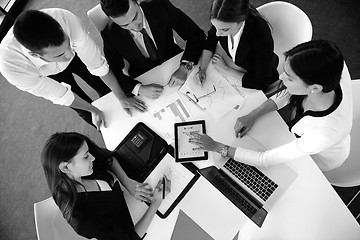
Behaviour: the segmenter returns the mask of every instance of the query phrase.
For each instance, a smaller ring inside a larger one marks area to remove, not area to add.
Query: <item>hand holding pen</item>
[[[197,83],[201,85],[202,87],[204,83],[205,83],[206,79],[206,73],[200,66],[199,69],[197,73],[196,74]]]
[[[154,190],[154,201],[158,200],[162,200],[166,198],[166,197],[171,191],[171,181],[166,177],[168,176],[164,175],[163,178],[160,179]]]

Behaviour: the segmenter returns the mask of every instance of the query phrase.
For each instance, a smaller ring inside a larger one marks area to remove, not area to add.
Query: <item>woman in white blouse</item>
[[[287,105],[290,111],[289,129],[297,138],[293,141],[273,149],[262,152],[253,151],[247,149],[230,147],[215,141],[207,135],[194,134],[189,141],[197,145],[202,149],[218,152],[223,156],[227,156],[244,163],[256,166],[267,167],[306,156],[310,155],[323,172],[340,166],[348,157],[350,150],[350,132],[352,124],[352,99],[351,80],[349,75],[343,73],[344,59],[338,48],[334,43],[324,40],[315,40],[298,45],[285,53],[286,60],[284,68],[285,72],[279,77],[287,89],[268,100],[247,115],[238,118],[234,128],[237,137],[242,137],[250,130],[256,120],[263,115],[281,108]]]

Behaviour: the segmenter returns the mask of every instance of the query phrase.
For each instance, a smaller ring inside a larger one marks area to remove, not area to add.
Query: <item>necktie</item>
[[[143,38],[145,45],[146,48],[150,58],[153,61],[157,61],[158,59],[158,53],[154,43],[150,37],[147,33],[144,27],[140,32],[143,34]]]

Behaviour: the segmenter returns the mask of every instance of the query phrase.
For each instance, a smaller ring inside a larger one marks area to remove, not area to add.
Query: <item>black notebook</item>
[[[130,132],[116,148],[113,153],[117,155],[120,164],[129,177],[139,182],[143,182],[151,172],[162,159],[168,152],[169,148],[167,142],[142,122],[139,122]]]
[[[175,189],[172,189],[169,195],[168,194],[157,212],[158,216],[162,218],[166,218],[185,195],[200,176],[197,172],[197,168],[191,163],[175,163],[174,154],[174,148],[166,143],[167,142],[142,122],[139,122],[129,133],[119,145],[115,148],[114,152],[121,166],[129,177],[139,182],[149,182],[153,176],[157,176],[157,180],[162,178],[163,174],[164,164],[169,166],[176,164],[177,169],[185,172],[187,177],[182,179],[181,184],[174,182],[178,178],[173,174],[167,174],[168,179],[172,181],[171,186],[182,186]],[[169,156],[165,157],[168,153],[171,155],[169,160]]]

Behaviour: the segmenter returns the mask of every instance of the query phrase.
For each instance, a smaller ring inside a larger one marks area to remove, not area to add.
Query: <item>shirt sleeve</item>
[[[61,13],[65,16],[61,19],[64,21],[63,26],[64,30],[66,30],[71,42],[72,47],[82,61],[87,67],[87,68],[91,74],[101,77],[107,74],[109,70],[108,64],[100,49],[96,44],[82,24],[79,18],[72,13],[66,10]]]
[[[208,32],[206,40],[204,45],[204,49],[208,50],[214,53],[215,52],[218,41],[218,37],[216,35],[216,28],[213,26],[211,26],[210,30]]]
[[[66,84],[62,84],[46,76],[40,75],[36,67],[31,64],[26,60],[22,59],[25,56],[16,55],[16,52],[6,51],[1,51],[2,55],[2,58],[0,62],[0,67],[2,75],[6,78],[8,82],[16,87],[21,90],[29,93],[36,96],[44,98],[51,101],[55,104],[69,106],[71,105],[74,99],[74,95],[72,91],[70,86]]]
[[[74,100],[75,99],[75,95],[74,94],[71,90],[71,86],[70,85],[63,82],[61,82],[62,85],[66,87],[67,90],[66,90],[65,94],[61,97],[54,99],[53,102],[55,104],[67,106],[70,106]]]
[[[241,148],[237,148],[235,152],[234,160],[258,167],[268,167],[276,165],[282,163],[294,160],[306,156],[310,156],[318,153],[332,146],[334,142],[336,137],[336,133],[331,133],[331,129],[323,127],[315,126],[313,128],[309,129],[300,137],[291,142],[275,148],[264,152],[259,152]]]
[[[309,154],[301,150],[298,146],[297,140],[294,141],[276,148],[263,152],[259,152],[238,147],[235,152],[234,160],[248,164],[253,166],[266,168],[272,166],[285,162],[293,160]]]
[[[132,90],[132,94],[136,96],[140,95],[139,94],[139,90],[142,84],[138,83],[139,84],[135,85],[134,89]]]

